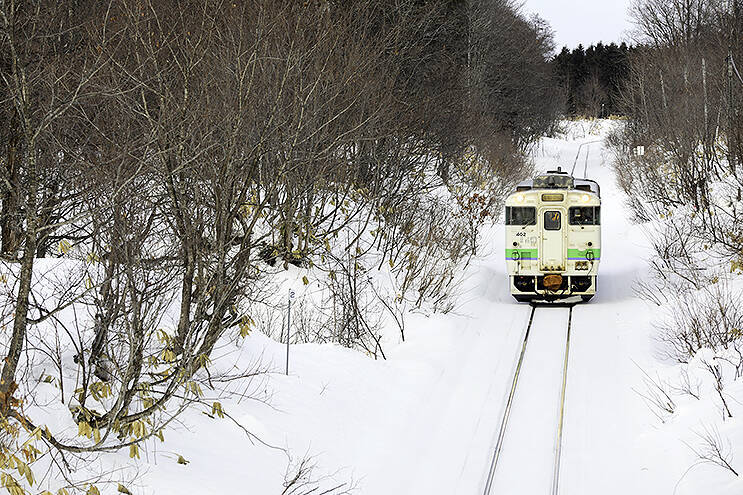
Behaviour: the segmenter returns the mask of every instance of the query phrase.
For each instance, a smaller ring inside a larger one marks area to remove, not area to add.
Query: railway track
[[[571,171],[571,175],[575,177],[575,172],[578,160],[580,156],[581,149],[585,146],[586,148],[586,153],[584,171],[583,178],[587,177],[587,172],[589,160],[590,145],[604,142],[601,140],[594,140],[587,142],[581,143],[578,148]]]
[[[537,311],[549,313],[567,310],[567,320],[561,364],[561,372],[559,384],[559,404],[556,409],[557,417],[552,419],[552,426],[554,434],[553,461],[550,478],[549,489],[549,495],[558,495],[559,489],[566,395],[573,305],[540,305],[532,304],[529,317],[506,403],[505,409],[502,416],[495,445],[492,452],[487,479],[484,490],[483,495],[501,495],[501,490],[494,490],[499,484],[499,468],[502,468],[503,460],[508,454],[508,449],[503,449],[508,439],[514,405],[529,390],[521,390],[519,383],[526,370],[534,374],[533,366],[545,364],[537,359],[528,360],[530,339],[534,337],[535,331],[534,324]],[[544,335],[560,331],[555,326],[550,324],[538,330]],[[502,493],[513,493],[514,487],[509,487]],[[543,474],[549,467],[544,465],[541,469]],[[533,493],[519,488],[519,493]],[[539,471],[541,466],[532,466]],[[549,374],[551,370],[542,370]],[[531,393],[540,393],[537,389]],[[557,315],[550,314],[550,318]],[[519,420],[514,415],[513,419]]]

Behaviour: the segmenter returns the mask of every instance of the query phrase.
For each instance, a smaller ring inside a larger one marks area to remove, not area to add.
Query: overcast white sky
[[[607,43],[613,42],[630,41],[627,32],[633,27],[627,12],[631,0],[524,0],[524,13],[536,13],[549,22],[555,32],[555,39],[557,52],[564,46],[575,48],[581,42],[585,47],[600,41]]]

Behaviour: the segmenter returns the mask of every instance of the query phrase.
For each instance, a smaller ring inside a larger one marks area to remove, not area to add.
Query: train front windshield
[[[569,214],[570,215],[569,220],[570,225],[578,225],[582,226],[589,225],[600,225],[600,207],[570,207]]]
[[[523,226],[527,226],[536,225],[536,207],[506,207],[506,225]]]

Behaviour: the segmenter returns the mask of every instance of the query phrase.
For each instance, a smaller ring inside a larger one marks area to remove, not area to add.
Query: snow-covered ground
[[[131,492],[168,495],[247,493],[260,495],[281,493],[290,452],[293,464],[310,455],[325,488],[348,482],[360,494],[477,494],[483,491],[493,449],[531,307],[517,303],[510,297],[503,255],[503,227],[498,225],[484,232],[483,255],[470,265],[456,311],[445,315],[409,315],[405,342],[386,345],[387,360],[375,361],[360,353],[333,345],[292,345],[289,377],[282,374],[286,348],[255,331],[240,345],[226,344],[212,362],[258,363],[275,371],[252,382],[246,393],[253,398],[222,400],[224,411],[271,448],[253,439],[229,419],[212,418],[197,411],[184,415],[177,431],[168,433],[166,444],[150,444],[138,464],[142,475]],[[642,399],[643,377],[675,369],[672,363],[661,363],[652,325],[658,316],[656,307],[637,299],[632,283],[645,274],[650,250],[641,226],[631,224],[622,194],[615,185],[609,155],[600,141],[615,122],[570,123],[568,135],[561,139],[544,139],[533,155],[539,170],[561,166],[569,171],[583,142],[576,169],[601,183],[603,202],[603,242],[598,295],[591,302],[574,308],[567,388],[560,491],[563,495],[742,493],[743,484],[722,469],[708,465],[694,466],[697,458],[686,443],[701,416],[713,414],[703,401],[680,402],[677,414],[662,424]],[[518,388],[493,495],[545,494],[551,480],[565,330],[564,310],[551,309],[537,313],[522,381]],[[734,431],[735,423],[727,422],[723,433]],[[122,452],[120,464],[134,463]],[[186,465],[175,462],[179,455],[189,461]],[[734,460],[743,472],[743,459]]]

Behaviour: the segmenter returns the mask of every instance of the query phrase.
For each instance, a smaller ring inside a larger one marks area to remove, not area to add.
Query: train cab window
[[[536,225],[536,207],[506,207],[506,225],[523,226]]]
[[[587,225],[600,225],[600,207],[571,207],[569,210],[569,225],[578,225],[582,226]]]
[[[562,216],[560,211],[546,211],[544,214],[544,229],[551,231],[556,231],[561,229],[561,224]]]

